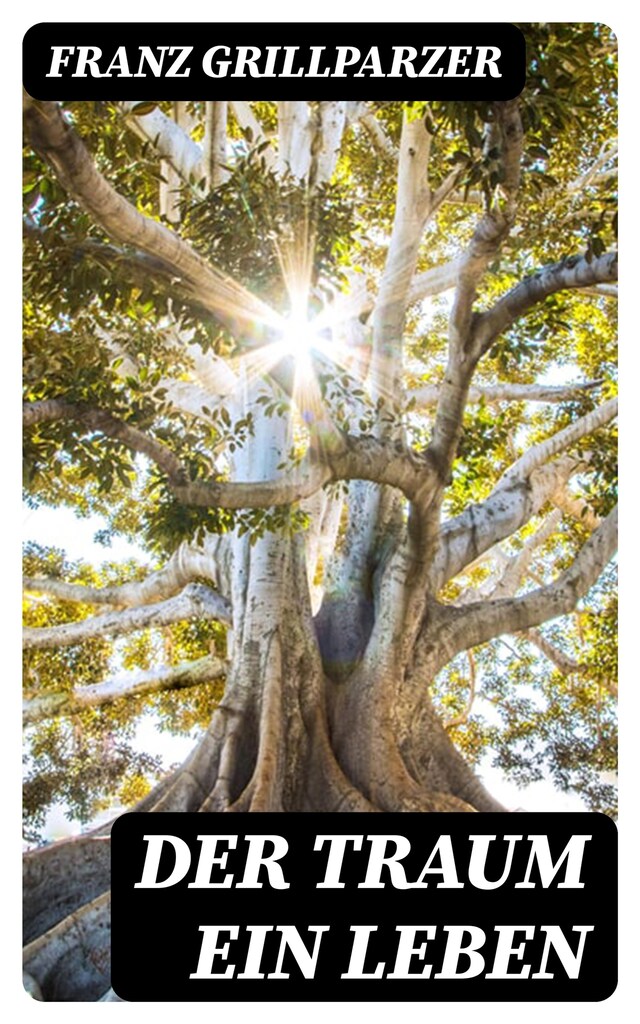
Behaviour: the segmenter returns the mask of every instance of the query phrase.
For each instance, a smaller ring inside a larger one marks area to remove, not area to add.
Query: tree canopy
[[[616,52],[611,33],[599,26],[526,26],[529,68],[526,90],[517,103],[109,103],[27,104],[24,164],[25,270],[25,486],[28,505],[69,505],[81,516],[103,516],[104,565],[71,562],[55,545],[25,547],[26,835],[36,839],[48,805],[61,799],[85,822],[114,797],[133,804],[168,767],[130,747],[137,721],[151,713],[171,733],[205,728],[224,691],[230,600],[210,564],[225,538],[245,536],[251,545],[271,532],[305,538],[316,612],[331,575],[331,549],[346,552],[362,479],[397,488],[410,503],[420,491],[423,452],[435,467],[440,493],[436,519],[444,536],[491,503],[506,480],[554,473],[513,526],[447,568],[433,594],[447,607],[534,593],[572,566],[615,506],[616,470]],[[578,790],[591,807],[613,810],[614,794],[604,775],[616,769],[614,567],[605,567],[571,613],[545,624],[488,635],[453,656],[431,682],[432,696],[450,736],[472,765],[489,749],[506,774],[522,783],[550,775],[559,787]],[[234,463],[250,465],[257,430],[279,436],[286,433],[273,486],[235,483]],[[147,552],[146,564],[108,562],[108,544],[115,533],[133,539]],[[475,322],[472,378],[454,347]],[[329,657],[326,668],[338,679],[350,670]],[[238,404],[239,388],[256,390],[251,403]],[[425,513],[423,544],[435,527]],[[323,540],[318,519],[333,519]]]
[[[504,810],[473,771],[486,757],[522,785],[542,777],[581,794],[589,807],[615,813],[615,671],[617,183],[616,40],[603,25],[526,25],[528,75],[523,95],[507,102],[44,102],[25,97],[24,200],[24,457],[26,502],[102,517],[103,564],[72,559],[55,544],[27,543],[24,550],[25,836],[37,844],[48,806],[60,800],[84,823],[113,802],[150,810]],[[110,998],[104,928],[108,907],[107,826],[69,843],[36,850],[26,857],[26,963],[35,991],[47,998]],[[181,767],[163,764],[134,743],[137,726],[149,715],[168,733],[196,735],[193,753]],[[121,563],[108,557],[115,535],[135,540],[144,556]],[[79,914],[86,925],[80,945],[73,937]]]

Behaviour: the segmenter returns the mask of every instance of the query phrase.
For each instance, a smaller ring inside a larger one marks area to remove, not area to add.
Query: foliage
[[[71,403],[97,405],[160,440],[181,459],[192,482],[226,478],[230,463],[250,443],[255,429],[250,415],[236,418],[224,407],[192,415],[175,410],[167,395],[165,378],[198,383],[196,348],[231,359],[244,351],[242,334],[217,321],[162,267],[126,246],[117,248],[64,191],[49,168],[29,146],[24,150],[25,258],[25,401],[59,398]],[[281,271],[281,252],[303,236],[313,240],[312,289],[317,307],[361,283],[378,281],[395,212],[395,171],[391,157],[378,154],[358,124],[350,125],[332,181],[315,189],[270,170],[266,156],[270,142],[255,143],[232,119],[228,178],[207,194],[197,181],[180,189],[180,233],[195,250],[283,314],[290,304]],[[468,715],[469,667],[461,655],[435,680],[434,695],[447,717],[467,716],[451,730],[463,754],[475,764],[491,749],[496,765],[521,784],[543,777],[582,794],[588,806],[613,812],[613,793],[601,777],[615,768],[613,573],[609,571],[570,621],[545,627],[545,635],[581,666],[565,677],[522,636],[493,641],[476,651],[477,701]],[[518,281],[548,263],[596,257],[616,244],[615,178],[608,154],[616,132],[616,42],[602,25],[525,26],[530,70],[521,103],[527,136],[518,224],[480,286],[476,308],[486,309]],[[468,408],[445,503],[447,517],[485,499],[510,464],[531,445],[578,418],[616,391],[616,329],[611,301],[577,291],[554,295],[502,333],[478,368],[477,384],[598,381],[583,397],[555,405],[481,402]],[[308,515],[301,507],[236,512],[188,507],[178,502],[161,473],[117,441],[67,419],[40,424],[25,433],[25,488],[30,505],[70,505],[80,516],[102,515],[104,544],[117,534],[136,540],[155,567],[184,541],[233,530],[254,541],[268,530],[305,531]],[[161,729],[180,734],[204,727],[211,711],[211,692],[196,688],[118,703],[29,728],[27,735],[26,836],[35,841],[49,803],[61,799],[83,823],[115,795],[125,803],[138,799],[162,766],[133,748],[134,729],[144,715],[156,714]],[[433,138],[431,172],[435,187],[456,167],[462,168],[457,199],[443,205],[429,227],[418,257],[418,273],[447,262],[461,251],[481,211],[499,196],[504,174],[499,148],[484,145],[493,107],[483,103],[388,104],[375,104],[375,118],[390,142],[398,144],[404,111],[425,119]],[[224,628],[210,623],[188,623],[132,635],[118,643],[101,638],[58,650],[28,652],[25,659],[26,696],[96,683],[115,670],[192,660],[224,645]],[[165,171],[151,144],[137,137],[115,103],[67,103],[64,110],[105,175],[121,194],[152,219],[161,220],[160,189]],[[405,373],[411,388],[443,381],[450,297],[442,296],[408,310]],[[616,431],[609,427],[571,449],[588,457],[588,469],[574,484],[588,512],[606,516],[616,497]],[[144,565],[70,563],[60,551],[31,544],[25,549],[25,573],[100,586],[143,577]],[[377,409],[361,413],[365,398],[346,369],[320,367],[319,386],[339,425],[371,434]],[[584,523],[568,521],[535,558],[531,574],[546,582],[573,558],[585,538]],[[26,625],[43,626],[85,618],[91,609],[81,604],[43,598],[26,600]],[[446,587],[439,599],[451,603],[466,586],[480,587],[490,571],[479,564]],[[432,421],[410,408],[404,419],[416,450],[428,440]],[[264,413],[277,419],[288,412],[276,388],[265,379]],[[275,105],[262,101],[253,108],[267,130],[275,128]],[[193,139],[204,135],[204,105],[191,104]],[[541,518],[506,544],[509,554],[519,551]],[[579,183],[599,158],[598,175]]]

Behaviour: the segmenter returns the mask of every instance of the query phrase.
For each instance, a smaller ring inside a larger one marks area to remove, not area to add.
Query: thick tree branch
[[[571,565],[556,581],[519,597],[486,602],[469,606],[462,611],[452,613],[460,616],[455,629],[457,650],[463,650],[476,646],[505,633],[521,632],[573,611],[579,601],[597,580],[615,553],[617,546],[617,526],[618,516],[616,507],[584,544]]]
[[[580,522],[590,531],[595,530],[600,524],[601,520],[599,516],[595,514],[591,507],[583,498],[578,495],[571,493],[566,485],[560,487],[551,497],[551,502],[564,513],[571,516]]]
[[[215,189],[228,178],[229,172],[226,167],[227,161],[227,129],[228,103],[224,100],[206,101],[205,110],[205,134],[203,144],[204,160],[208,190]]]
[[[604,297],[618,300],[618,284],[597,284],[597,285],[585,287],[581,290],[583,294],[596,297]]]
[[[118,585],[95,587],[54,578],[24,577],[23,589],[27,592],[44,594],[59,600],[94,605],[106,605],[114,609],[132,608],[150,604],[171,597],[197,578],[212,578],[212,571],[216,576],[216,584],[223,573],[223,567],[212,566],[216,552],[196,547],[183,542],[163,567],[141,580],[135,580]],[[221,537],[216,537],[212,546],[219,546],[225,539]],[[221,617],[221,621],[231,622],[231,612],[229,607],[226,618]]]
[[[549,641],[539,629],[529,629],[521,635],[532,644],[565,676],[580,674],[584,674],[587,667],[571,658],[556,646]]]
[[[436,590],[495,544],[516,532],[553,496],[564,489],[568,480],[586,462],[571,456],[564,456],[552,462],[553,457],[566,450],[569,446],[610,422],[617,414],[617,399],[611,399],[590,413],[530,449],[505,472],[488,498],[478,506],[470,506],[465,512],[446,523],[441,531],[439,551],[435,559],[432,580]]]
[[[346,101],[328,101],[320,103],[318,114],[319,123],[317,137],[313,143],[312,177],[315,185],[329,181],[333,175],[339,154],[343,134],[346,122]]]
[[[140,629],[161,627],[194,617],[229,622],[229,605],[222,597],[202,584],[189,583],[179,595],[151,605],[131,608],[124,611],[110,612],[79,621],[49,627],[25,628],[23,632],[23,649],[28,650],[68,646],[96,637],[105,636],[115,637]]]
[[[336,435],[338,442],[334,448],[323,453],[323,461],[318,461],[318,454],[311,450],[296,468],[276,479],[256,482],[189,482],[183,464],[167,446],[104,410],[75,405],[56,399],[49,399],[23,405],[23,423],[26,427],[63,419],[77,421],[122,443],[132,450],[145,455],[157,464],[165,473],[173,493],[185,505],[237,509],[250,507],[265,508],[288,505],[309,497],[326,484],[340,480],[368,480],[398,488],[411,501],[421,503],[434,478],[429,461],[400,444],[388,444],[376,438],[367,436]]]
[[[381,124],[367,103],[363,102],[349,102],[347,106],[347,116],[349,123],[360,123],[368,135],[375,149],[381,156],[396,160],[398,155],[396,148],[391,140],[386,134]]]
[[[618,398],[612,398],[547,439],[533,446],[506,471],[497,487],[504,483],[528,478],[534,470],[538,468],[555,456],[580,440],[606,425],[618,415]]]
[[[474,349],[479,354],[484,353],[501,333],[535,305],[561,290],[583,288],[601,283],[616,282],[618,278],[618,253],[609,253],[587,261],[585,257],[574,258],[548,266],[522,281],[504,296],[489,310],[478,317],[473,334]]]
[[[508,382],[493,384],[474,383],[469,387],[466,404],[483,403],[490,404],[504,402],[522,402],[561,403],[578,397],[586,391],[595,389],[603,382],[599,380],[562,385],[521,384]],[[427,384],[410,391],[408,397],[413,399],[416,409],[430,407],[436,405],[440,394],[440,384]]]
[[[449,336],[450,351],[459,361],[463,356],[468,345],[472,319],[472,309],[479,281],[510,231],[515,219],[517,195],[519,190],[523,134],[518,101],[513,100],[506,103],[495,103],[494,108],[496,120],[486,134],[485,149],[500,147],[503,175],[502,198],[494,202],[491,209],[482,217],[475,230],[470,243],[460,262],[457,286],[450,317]]]
[[[415,275],[410,284],[407,299],[407,306],[411,304],[447,291],[455,286],[459,270],[460,260],[454,260],[449,263],[434,267]],[[354,318],[361,317],[373,310],[376,303],[376,296],[368,289],[364,285],[358,289],[354,295],[349,297],[349,311]]]
[[[141,250],[160,260],[173,271],[202,307],[212,312],[233,331],[253,320],[272,323],[274,314],[264,303],[229,278],[215,270],[173,231],[139,212],[110,185],[97,170],[85,146],[64,118],[57,103],[28,100],[25,117],[33,146],[53,167],[62,185],[112,238]]]
[[[45,399],[23,404],[23,427],[29,427],[61,420],[79,422],[89,429],[121,442],[131,450],[146,456],[158,465],[166,474],[172,484],[179,487],[188,484],[186,472],[181,462],[169,448],[149,435],[105,410],[66,402],[61,399]]]
[[[560,510],[555,509],[545,520],[538,530],[526,540],[521,550],[515,555],[508,558],[499,579],[493,588],[491,595],[494,599],[514,596],[517,592],[528,571],[536,551],[547,542],[556,531],[562,517]]]
[[[158,108],[144,115],[136,115],[134,111],[137,101],[124,101],[119,104],[133,128],[139,135],[151,143],[162,158],[167,161],[185,182],[197,183],[206,177],[206,169],[201,148],[178,122],[165,114]]]
[[[23,702],[23,727],[43,720],[60,715],[74,715],[84,710],[110,704],[121,699],[193,687],[224,678],[228,670],[228,663],[211,655],[194,661],[174,666],[160,667],[148,672],[130,672],[97,684],[79,687],[67,692],[39,694]]]
[[[482,504],[469,506],[463,513],[446,522],[442,528],[438,553],[434,562],[432,585],[435,591],[481,556],[496,544],[515,533],[535,515],[560,487],[564,486],[569,478],[585,466],[585,462],[572,456],[564,455],[532,472],[529,478],[502,481]]]
[[[506,238],[515,220],[523,141],[523,133],[518,100],[494,104],[495,120],[486,134],[485,148],[500,146],[503,177],[500,195],[478,223],[468,247],[458,263],[458,279],[449,321],[447,365],[437,405],[432,437],[428,449],[439,469],[442,492],[446,484],[459,439],[469,385],[479,356],[472,343],[475,320],[473,307],[479,282]],[[439,504],[436,500],[433,513],[435,519]]]
[[[402,130],[398,168],[395,215],[385,266],[373,314],[372,379],[375,399],[379,394],[386,401],[400,399],[400,377],[402,369],[402,340],[408,296],[424,227],[430,212],[432,197],[427,178],[427,173],[431,147],[431,136],[427,130],[423,119],[411,120],[405,112]]]
[[[295,177],[301,179],[306,178],[311,164],[311,144],[313,132],[308,102],[304,101],[287,101],[278,101],[279,150],[278,155],[278,168],[281,173],[288,171]]]

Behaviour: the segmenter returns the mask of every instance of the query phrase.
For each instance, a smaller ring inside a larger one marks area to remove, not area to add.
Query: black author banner
[[[612,821],[600,814],[237,814],[131,813],[118,818],[112,833],[112,980],[115,991],[123,1000],[277,1000],[474,1000],[603,1000],[615,990],[617,965],[616,882],[617,831]]]
[[[324,23],[269,23],[41,23],[29,29],[23,40],[23,82],[28,94],[42,100],[176,100],[228,98],[254,99],[258,82],[271,99],[350,99],[385,100],[406,99],[409,94],[432,100],[507,100],[521,93],[525,79],[525,42],[522,34],[514,25],[497,23]]]

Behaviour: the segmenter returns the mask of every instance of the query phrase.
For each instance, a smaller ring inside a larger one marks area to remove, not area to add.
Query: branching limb
[[[59,715],[74,715],[89,707],[94,708],[112,703],[120,699],[193,687],[225,678],[229,665],[221,659],[208,656],[195,661],[173,666],[160,667],[148,672],[130,672],[97,684],[75,688],[68,692],[38,694],[23,703],[23,727]]]
[[[423,230],[430,211],[432,197],[427,178],[427,173],[431,147],[431,137],[422,118],[411,120],[405,111],[402,131],[398,169],[395,216],[384,270],[373,315],[373,356],[372,373],[374,388],[387,401],[391,395],[397,402],[400,396],[400,383],[402,355],[402,338],[408,294],[414,271]]]
[[[560,487],[564,486],[571,476],[585,466],[585,462],[572,456],[566,455],[531,472],[530,478],[501,482],[481,505],[470,505],[464,512],[445,523],[441,531],[440,544],[433,568],[432,585],[436,591],[448,580],[454,577],[496,544],[515,533],[535,515]]]
[[[309,172],[311,161],[311,145],[313,130],[308,102],[304,101],[287,101],[278,101],[279,150],[278,157],[278,168],[281,173],[288,171],[295,177],[303,180]]]
[[[549,438],[533,446],[508,469],[497,486],[499,487],[512,481],[527,479],[533,471],[543,465],[556,455],[607,424],[618,415],[618,398],[612,398]]]
[[[363,102],[349,102],[347,106],[347,116],[349,123],[360,123],[368,135],[375,149],[381,156],[396,160],[398,155],[396,148],[391,140],[386,134],[381,124],[367,103]]]
[[[410,283],[407,300],[408,305],[450,290],[455,286],[458,275],[460,260],[454,260],[448,263],[435,267],[415,275]],[[354,317],[359,317],[372,311],[376,303],[376,296],[365,287],[361,287],[350,303]]]
[[[192,482],[188,480],[185,468],[177,457],[167,446],[104,410],[76,405],[55,398],[26,404],[23,408],[23,422],[26,427],[62,419],[75,420],[124,444],[132,450],[145,455],[157,464],[165,473],[173,493],[185,505],[237,509],[250,507],[259,508],[288,505],[309,497],[326,484],[339,480],[368,480],[398,488],[411,501],[420,501],[432,482],[431,468],[427,460],[401,445],[388,444],[373,437],[341,435],[339,445],[324,453],[324,461],[319,461],[316,453],[310,452],[294,470],[276,479],[257,482]]]
[[[597,388],[603,381],[596,380],[564,385],[520,384],[507,382],[495,384],[472,384],[468,389],[467,404],[483,402],[490,404],[502,402],[520,402],[561,403],[578,397],[584,392]],[[417,409],[430,407],[437,404],[440,392],[440,384],[427,384],[413,390],[409,394]]]
[[[60,231],[56,238],[56,246],[66,250],[73,259],[83,258],[129,271],[135,280],[143,280],[148,281],[149,277],[166,286],[175,286],[176,280],[175,273],[172,268],[161,260],[144,252],[123,249],[94,238],[86,238],[81,241]],[[42,227],[28,215],[23,220],[23,230],[25,237],[44,241],[44,233]]]
[[[525,313],[551,295],[561,290],[581,288],[598,284],[616,282],[618,278],[618,253],[608,253],[589,261],[583,257],[570,259],[546,267],[521,282],[500,299],[491,309],[479,316],[474,329],[473,340],[474,350],[480,355],[486,351],[500,334]]]
[[[206,174],[207,188],[211,190],[216,188],[228,178],[230,172],[226,169],[227,159],[227,127],[228,103],[224,100],[206,101],[205,110],[205,133],[203,142],[204,162]]]
[[[23,589],[28,592],[40,593],[60,600],[95,605],[106,605],[114,609],[138,607],[169,598],[198,578],[211,578],[217,585],[224,574],[224,567],[213,564],[216,557],[220,558],[221,552],[193,546],[184,541],[163,567],[143,579],[114,586],[94,587],[53,578],[43,578],[27,577],[23,579]],[[216,536],[209,548],[223,546],[225,538]]]
[[[131,125],[137,133],[152,144],[160,156],[170,164],[183,181],[197,183],[206,177],[206,169],[201,148],[190,136],[178,122],[165,114],[157,107],[147,114],[138,116],[133,112],[137,101],[124,101],[119,104]]]
[[[464,650],[476,646],[505,633],[521,632],[573,611],[579,601],[597,580],[615,553],[617,546],[617,526],[618,516],[616,507],[584,544],[571,565],[552,583],[515,598],[501,599],[472,605],[458,612],[452,611],[452,615],[459,615],[455,630],[457,650]]]
[[[329,181],[332,177],[339,154],[343,134],[346,122],[346,101],[327,101],[320,103],[318,115],[318,132],[313,144],[313,160],[315,172],[312,176],[314,183],[318,184]]]
[[[581,522],[589,531],[593,531],[599,526],[601,521],[600,517],[595,514],[589,504],[582,498],[578,495],[572,494],[566,485],[559,488],[551,497],[551,502],[564,513],[569,515]]]
[[[612,139],[606,141],[603,145],[596,159],[587,170],[567,186],[567,190],[571,193],[581,191],[586,187],[596,182],[601,177],[600,173],[607,163],[618,155],[618,139]],[[616,174],[615,169],[605,175],[609,177]]]
[[[23,632],[23,649],[28,650],[68,646],[96,637],[105,636],[113,637],[126,634],[139,629],[161,627],[192,618],[211,619],[229,623],[230,619],[229,605],[220,595],[203,585],[191,582],[176,596],[154,604],[107,613],[82,620],[49,627],[35,628],[25,628]]]
[[[545,520],[539,529],[527,539],[521,550],[515,555],[508,559],[498,581],[495,585],[491,595],[494,599],[514,596],[523,582],[536,552],[541,547],[551,538],[556,531],[562,517],[561,511],[556,508]]]
[[[270,323],[273,313],[264,303],[230,279],[217,272],[185,242],[162,224],[142,214],[116,191],[97,170],[87,149],[67,122],[58,104],[28,99],[25,118],[33,146],[53,167],[61,184],[112,238],[149,254],[166,264],[194,296],[203,308],[212,312],[232,331],[253,320]]]
[[[550,642],[539,629],[530,629],[521,634],[542,653],[564,676],[568,676],[578,674],[583,674],[586,670],[586,666],[577,662],[571,658],[555,645]]]
[[[495,120],[485,144],[500,147],[503,173],[502,198],[496,200],[477,225],[470,243],[458,264],[458,279],[449,322],[448,361],[440,392],[429,450],[439,468],[442,484],[446,482],[457,445],[467,398],[467,392],[479,355],[472,343],[475,322],[473,310],[477,288],[491,261],[500,249],[515,220],[523,140],[523,132],[517,100],[494,104]]]
[[[487,499],[478,506],[470,506],[465,512],[446,523],[441,532],[439,552],[435,559],[432,580],[437,589],[495,544],[516,532],[553,496],[563,492],[569,479],[586,461],[567,456],[551,461],[559,453],[609,422],[617,415],[617,399],[614,398],[530,449],[507,470]]]

